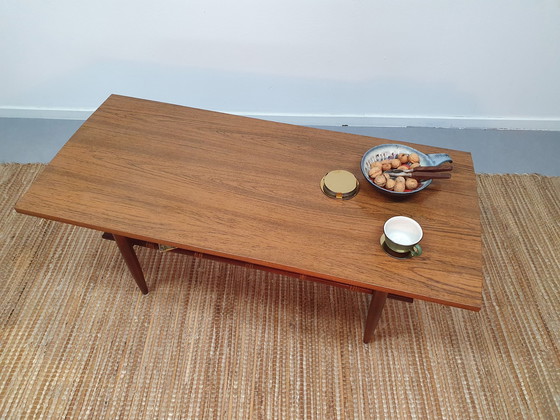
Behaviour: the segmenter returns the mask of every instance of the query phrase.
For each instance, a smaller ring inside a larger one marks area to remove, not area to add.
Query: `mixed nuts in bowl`
[[[421,171],[423,167],[435,167],[448,162],[451,163],[452,159],[449,155],[444,153],[430,154],[425,154],[411,147],[398,144],[384,144],[372,148],[363,155],[361,162],[361,169],[364,176],[376,189],[385,194],[396,197],[405,197],[420,192],[431,184],[432,179],[421,179],[422,177],[413,177],[414,171]],[[402,176],[394,176],[395,173],[402,172]]]

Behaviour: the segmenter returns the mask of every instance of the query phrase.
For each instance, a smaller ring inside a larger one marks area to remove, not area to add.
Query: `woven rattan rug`
[[[559,314],[560,306],[560,179],[531,175],[478,175],[478,184],[482,216],[485,277],[483,309],[478,313],[422,302],[389,301],[371,345],[360,342],[369,297],[360,293],[225,264],[144,249],[138,251],[152,293],[142,297],[113,243],[101,239],[100,233],[14,213],[13,204],[44,166],[5,164],[0,169],[0,418],[151,419],[185,418],[200,419],[291,419],[454,418],[515,419],[558,418],[560,398]]]

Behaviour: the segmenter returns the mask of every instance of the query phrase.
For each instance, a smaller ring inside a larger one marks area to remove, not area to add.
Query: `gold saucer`
[[[407,259],[412,258],[412,254],[410,251],[402,253],[392,250],[385,242],[385,234],[383,233],[380,238],[380,244],[383,250],[390,256],[397,259]]]
[[[334,170],[327,173],[321,180],[321,189],[326,196],[333,198],[345,200],[353,198],[359,191],[359,181],[351,172],[344,170]]]

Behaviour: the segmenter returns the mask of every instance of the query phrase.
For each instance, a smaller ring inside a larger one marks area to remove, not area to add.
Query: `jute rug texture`
[[[388,301],[372,344],[364,345],[361,341],[369,297],[360,293],[183,255],[138,249],[151,292],[141,296],[114,243],[102,239],[99,232],[17,214],[12,207],[44,166],[4,164],[0,168],[0,419],[42,418],[103,419],[382,419],[386,418],[483,419],[556,419],[560,412],[560,285],[560,179],[533,175],[477,175],[482,219],[485,285],[483,309],[478,313],[425,302]]]

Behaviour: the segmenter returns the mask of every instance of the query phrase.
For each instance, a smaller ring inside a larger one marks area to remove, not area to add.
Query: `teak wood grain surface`
[[[18,212],[130,237],[367,288],[473,310],[481,307],[482,271],[480,218],[473,162],[469,153],[406,143],[426,153],[447,152],[454,159],[452,180],[434,180],[427,189],[405,200],[396,201],[379,193],[364,178],[360,170],[360,158],[371,147],[393,141],[271,122],[121,96],[112,95],[82,126],[61,150],[15,206]],[[411,216],[424,228],[423,255],[407,260],[397,260],[385,254],[378,243],[385,220],[396,215]],[[321,178],[333,169],[344,169],[354,173],[362,185],[359,194],[351,200],[343,201],[327,198],[320,189]]]

